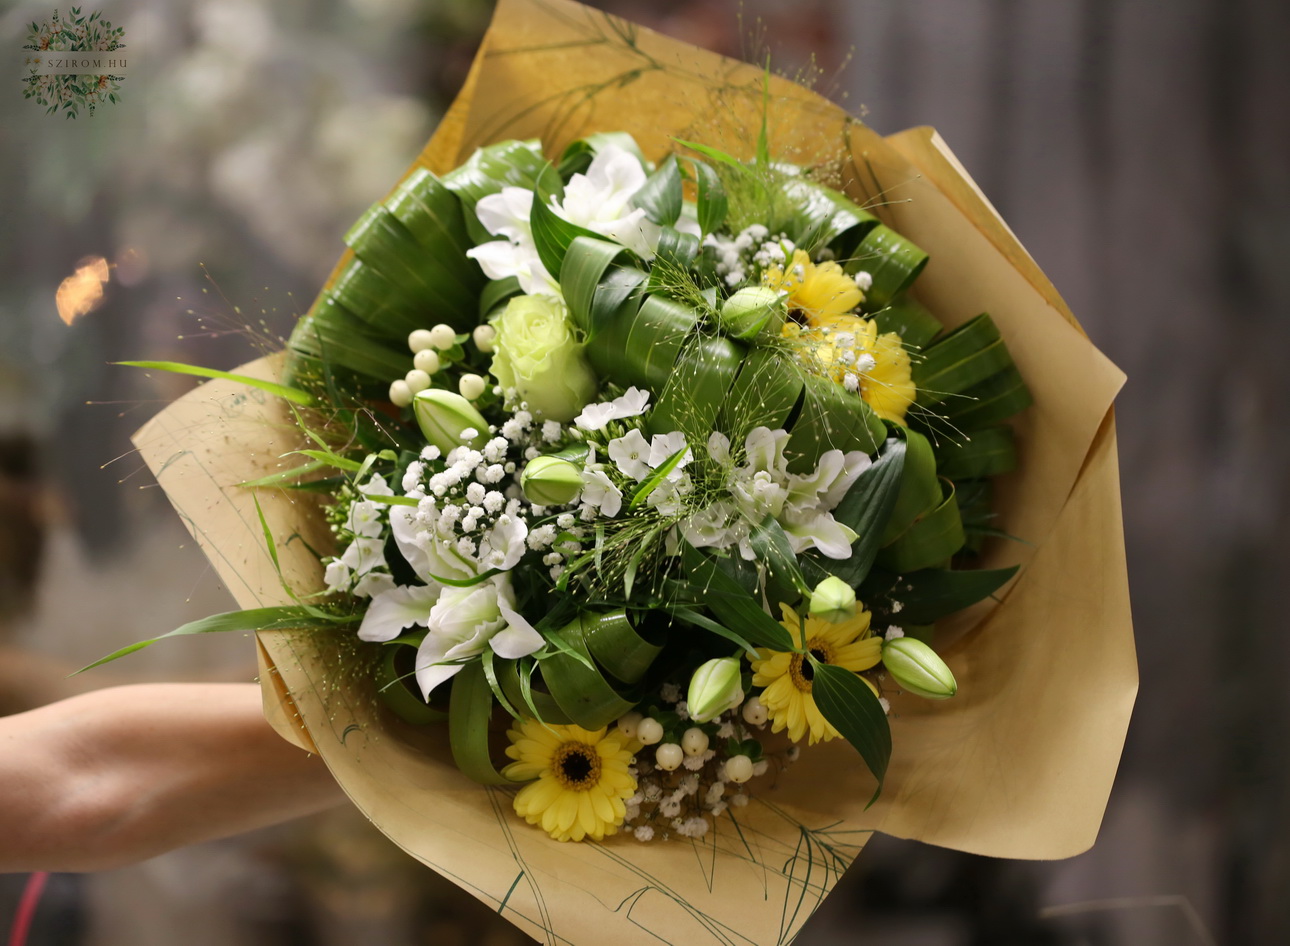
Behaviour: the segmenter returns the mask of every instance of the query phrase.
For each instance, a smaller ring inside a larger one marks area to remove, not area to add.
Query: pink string
[[[20,900],[9,938],[9,946],[26,946],[27,938],[44,888],[49,876],[48,872],[43,871],[30,874],[28,878]]]

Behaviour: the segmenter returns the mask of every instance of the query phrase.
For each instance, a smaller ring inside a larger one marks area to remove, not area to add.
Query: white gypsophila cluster
[[[735,288],[758,276],[766,264],[753,261],[756,254],[764,252],[767,245],[779,246],[783,243],[793,246],[782,234],[768,241],[770,234],[765,225],[753,224],[732,237],[723,233],[711,233],[704,237],[703,245],[712,248],[715,254],[717,274],[722,277],[728,287]]]
[[[844,453],[836,448],[823,453],[815,470],[808,474],[789,474],[784,450],[790,436],[785,430],[757,427],[746,436],[740,464],[732,457],[729,439],[719,432],[711,434],[708,444],[709,457],[726,469],[727,496],[688,516],[679,526],[680,535],[694,547],[738,548],[742,557],[750,561],[756,557],[750,541],[752,529],[770,515],[783,527],[795,554],[814,547],[827,557],[841,560],[849,557],[856,533],[833,518],[832,511],[872,460],[861,450]]]
[[[342,537],[348,536],[350,541],[342,553],[327,563],[324,577],[328,593],[346,592],[357,597],[372,597],[392,587],[394,583],[385,558],[386,514],[387,504],[369,499],[356,499],[350,503],[345,523],[336,529]],[[388,496],[394,494],[383,477],[377,474],[358,490],[361,496]]]

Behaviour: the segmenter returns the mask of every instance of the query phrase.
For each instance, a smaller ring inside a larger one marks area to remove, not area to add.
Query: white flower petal
[[[439,588],[427,586],[398,586],[374,597],[363,619],[358,632],[359,638],[366,641],[382,642],[392,640],[400,635],[403,630],[414,625],[427,625],[431,611],[439,596]]]
[[[532,653],[543,645],[544,640],[528,621],[505,602],[499,602],[500,611],[508,626],[494,635],[489,642],[496,655],[508,659],[517,659]]]

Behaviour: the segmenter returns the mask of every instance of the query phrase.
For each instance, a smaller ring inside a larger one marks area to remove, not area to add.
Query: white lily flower
[[[531,222],[531,211],[534,192],[526,188],[506,186],[500,192],[484,196],[476,204],[476,216],[488,232],[512,242],[532,242]]]
[[[535,246],[502,240],[488,242],[467,250],[467,256],[476,260],[490,279],[499,280],[512,276],[516,277],[523,292],[530,295],[559,295],[559,284],[550,274],[542,263]]]
[[[427,625],[430,613],[439,596],[440,590],[437,586],[397,586],[374,597],[365,614],[358,632],[359,638],[366,641],[383,642],[395,639],[408,627]]]
[[[428,616],[429,631],[419,648],[415,664],[416,679],[426,700],[435,688],[459,672],[464,660],[479,656],[488,647],[500,656],[513,659],[532,653],[542,646],[543,638],[515,609],[515,602],[509,574],[503,574],[469,587],[444,589]]]
[[[476,260],[490,279],[497,280],[515,276],[526,294],[559,295],[558,283],[545,268],[537,252],[531,231],[531,210],[533,191],[517,187],[504,187],[500,193],[485,196],[476,203],[476,215],[486,230],[504,239],[485,243],[467,250],[467,256]]]
[[[634,155],[615,145],[609,145],[595,156],[585,174],[576,174],[565,187],[563,200],[552,204],[554,210],[571,222],[608,237],[630,249],[643,259],[653,258],[661,231],[660,227],[647,219],[643,210],[633,209],[630,199],[646,181],[646,173],[640,162]]]

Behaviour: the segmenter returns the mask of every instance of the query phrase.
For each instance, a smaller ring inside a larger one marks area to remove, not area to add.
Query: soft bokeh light
[[[104,257],[96,256],[83,259],[73,274],[63,279],[55,294],[55,300],[58,313],[63,322],[69,325],[98,307],[104,299],[104,286],[109,280],[109,265]]]

